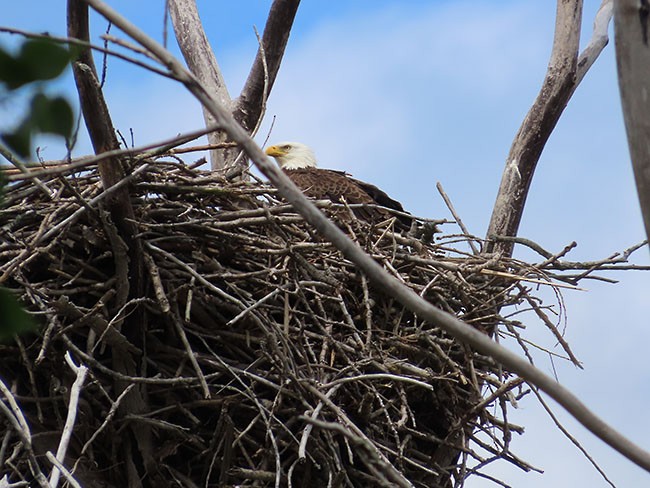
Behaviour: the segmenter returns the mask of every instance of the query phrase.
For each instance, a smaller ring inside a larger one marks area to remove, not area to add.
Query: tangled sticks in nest
[[[13,343],[1,344],[0,378],[8,385],[31,433],[29,443],[4,421],[0,476],[29,481],[52,469],[45,452],[56,452],[71,408],[77,415],[63,464],[83,486],[125,486],[134,472],[144,473],[149,486],[449,486],[452,474],[458,482],[497,458],[530,468],[507,449],[510,433],[521,429],[493,416],[489,407],[503,408],[523,382],[416,317],[391,297],[378,293],[353,264],[320,237],[266,185],[228,182],[177,163],[142,164],[132,175],[130,184],[147,285],[141,295],[123,299],[125,257],[115,245],[115,227],[100,205],[102,190],[96,170],[43,180],[51,196],[28,180],[9,186],[1,213],[0,272],[43,326],[36,334],[23,335]],[[492,261],[460,251],[467,237],[445,235],[429,245],[392,233],[389,227],[350,220],[345,223],[348,233],[391,273],[435,305],[492,334],[502,324],[513,327],[496,311],[522,301],[524,292],[482,272],[486,268],[512,267],[513,262]],[[71,401],[74,377],[64,359],[66,353],[89,370],[77,403]]]

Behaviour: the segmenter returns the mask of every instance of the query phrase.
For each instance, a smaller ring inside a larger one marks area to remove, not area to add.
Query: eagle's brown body
[[[275,157],[285,173],[307,196],[321,200],[329,200],[335,203],[359,204],[368,205],[368,207],[354,208],[353,212],[358,218],[375,223],[389,219],[393,216],[389,211],[376,207],[381,206],[404,212],[402,205],[388,196],[385,192],[373,185],[354,179],[344,172],[318,168],[313,153],[308,147],[298,143],[284,143],[279,145],[272,146],[267,149],[267,154]],[[397,216],[396,224],[399,228],[409,230],[411,219],[405,216]]]
[[[362,204],[376,204],[377,202],[366,192],[352,180],[343,173],[319,168],[305,168],[301,169],[284,170],[289,177],[306,195],[316,199],[327,199],[337,203]]]

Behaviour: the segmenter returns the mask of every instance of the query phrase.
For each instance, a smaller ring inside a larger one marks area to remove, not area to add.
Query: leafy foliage
[[[31,331],[35,328],[35,322],[31,316],[23,309],[11,293],[6,289],[0,287],[0,341],[4,341],[16,334],[20,334]]]
[[[36,84],[59,77],[75,54],[57,43],[46,40],[27,40],[16,54],[10,54],[0,46],[0,83],[6,91],[11,93],[30,84]],[[31,98],[29,111],[13,131],[0,133],[0,138],[13,151],[21,157],[30,156],[33,135],[39,133],[47,133],[59,135],[68,139],[72,132],[74,120],[72,108],[63,97],[45,95],[41,86],[37,86]],[[35,328],[35,322],[29,314],[24,311],[14,296],[6,289],[0,287],[0,341],[6,340],[16,334],[25,333]],[[0,191],[6,183],[0,180]]]
[[[5,83],[11,91],[33,82],[54,79],[62,73],[70,60],[70,52],[58,44],[45,40],[29,40],[24,43],[19,52],[15,55],[10,54],[0,48],[0,80]]]
[[[30,84],[39,83],[56,78],[62,73],[70,61],[76,54],[54,42],[46,40],[29,40],[24,43],[18,53],[14,55],[0,48],[0,82],[10,91],[15,91]],[[1,133],[0,138],[6,143],[8,147],[22,157],[30,156],[33,135],[40,133],[49,133],[69,138],[72,133],[74,120],[72,108],[63,97],[46,95],[38,85],[36,91],[32,97],[29,111],[13,131]]]

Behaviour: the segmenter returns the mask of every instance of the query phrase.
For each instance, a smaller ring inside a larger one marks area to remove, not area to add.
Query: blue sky
[[[258,140],[264,140],[273,115],[277,118],[269,141],[298,140],[313,146],[322,166],[343,169],[388,191],[413,213],[436,218],[449,216],[434,187],[440,181],[472,233],[484,235],[506,156],[519,125],[537,93],[545,71],[552,42],[555,7],[549,0],[509,1],[378,1],[318,2],[303,0]],[[642,240],[644,233],[633,182],[619,102],[613,44],[609,45],[578,89],[546,147],[532,185],[520,233],[556,252],[575,239],[579,245],[568,257],[573,260],[600,259]],[[650,449],[650,428],[646,421],[650,379],[645,350],[650,338],[650,274],[626,272],[609,275],[621,281],[616,285],[585,281],[588,292],[566,291],[567,339],[586,368],[582,372],[567,364],[554,363],[559,379],[604,418],[640,444]],[[105,92],[117,127],[126,135],[132,127],[138,146],[202,126],[201,108],[179,85],[112,60]],[[561,435],[531,397],[511,413],[513,422],[526,426],[526,435],[513,441],[514,452],[545,471],[545,475],[522,473],[504,464],[492,467],[492,473],[514,486],[541,487],[608,486],[570,442]],[[233,97],[239,92],[257,48],[253,25],[262,31],[270,1],[213,2],[199,1],[200,12]],[[2,24],[56,34],[65,33],[65,1],[4,2]],[[575,424],[558,406],[556,414],[619,486],[642,486],[650,477]],[[162,39],[163,1],[136,2],[124,0],[109,3],[156,39]],[[585,0],[583,43],[587,42],[599,0]],[[6,100],[0,107],[0,128],[9,124],[21,106]],[[527,337],[554,348],[539,322],[530,320]],[[62,157],[63,148],[50,139],[43,141],[45,159]],[[56,86],[73,97],[69,75]],[[553,372],[547,357],[539,356],[536,364],[546,372]],[[495,486],[476,477],[466,484],[471,488]],[[90,147],[84,135],[75,153],[88,154]],[[96,18],[93,34],[103,33],[106,25]],[[648,253],[642,249],[635,262],[648,264]],[[2,34],[0,42],[17,42]]]

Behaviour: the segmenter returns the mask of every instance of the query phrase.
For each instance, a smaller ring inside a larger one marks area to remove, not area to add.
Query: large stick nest
[[[0,452],[0,476],[33,482],[36,473],[52,470],[45,452],[55,452],[71,407],[78,413],[63,464],[83,486],[127,486],[139,472],[147,486],[425,486],[452,486],[497,458],[529,468],[509,452],[510,432],[521,430],[496,417],[522,383],[431,325],[420,320],[391,297],[378,293],[350,261],[317,234],[268,185],[230,182],[178,163],[149,161],[129,181],[147,289],[133,291],[134,262],[103,204],[101,183],[95,169],[64,177],[57,175],[42,178],[51,196],[29,179],[9,186],[1,212],[0,275],[43,326],[37,331],[0,346],[0,376],[12,391],[31,431],[31,448],[6,422]],[[514,329],[497,311],[522,302],[527,291],[518,283],[483,271],[522,267],[514,261],[482,258],[467,253],[466,236],[443,235],[430,244],[391,232],[391,222],[373,225],[340,215],[351,210],[341,206],[334,212],[344,229],[387,270],[433,304],[492,335],[501,326]],[[64,359],[66,353],[90,370],[77,404],[70,405],[75,376]],[[335,205],[319,202],[330,213]]]

